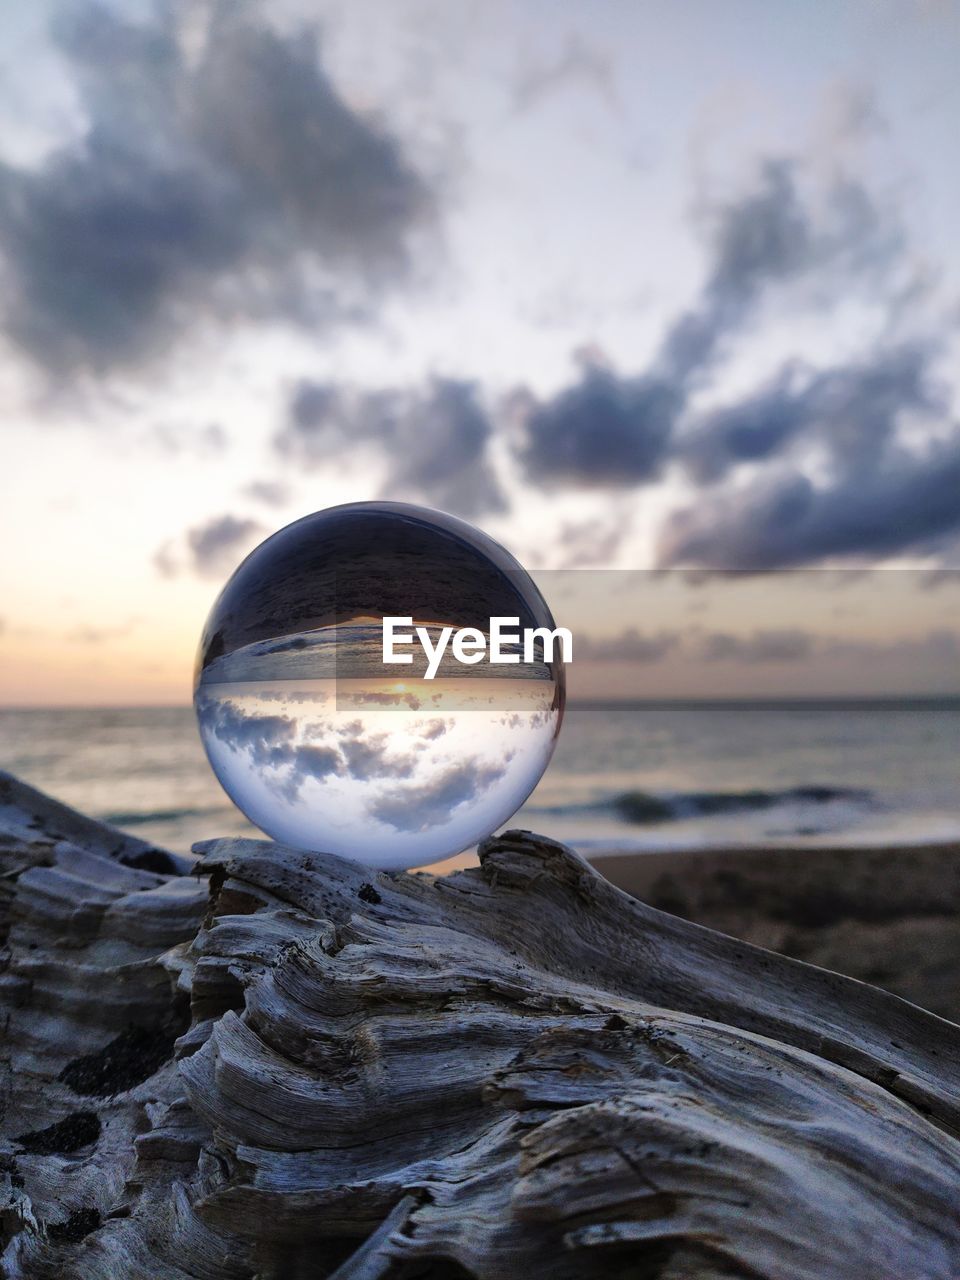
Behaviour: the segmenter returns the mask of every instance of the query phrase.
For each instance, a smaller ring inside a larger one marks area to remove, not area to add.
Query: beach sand
[[[593,866],[616,885],[650,905],[767,948],[883,987],[944,1017],[960,1022],[960,843],[866,847],[750,848],[644,854],[609,853],[592,857]]]

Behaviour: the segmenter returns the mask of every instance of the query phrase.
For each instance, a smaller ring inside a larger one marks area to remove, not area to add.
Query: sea
[[[508,825],[526,827],[573,844],[588,856],[604,852],[779,845],[895,844],[960,840],[960,699],[926,700],[682,703],[570,703],[553,759],[532,795]],[[205,759],[192,708],[133,708],[0,710],[0,767],[88,814],[170,850],[187,852],[195,841],[226,835],[260,835],[226,797]]]

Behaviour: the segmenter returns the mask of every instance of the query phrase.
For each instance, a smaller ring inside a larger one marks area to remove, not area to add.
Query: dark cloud
[[[409,233],[430,211],[429,193],[397,141],[379,122],[348,107],[321,67],[313,37],[285,38],[218,6],[198,55],[186,53],[172,20],[139,26],[104,8],[82,4],[56,29],[57,42],[75,77],[87,123],[83,135],[54,153],[38,168],[0,166],[0,251],[5,262],[6,331],[35,360],[57,374],[129,364],[160,351],[198,318],[284,318],[312,324],[358,312],[371,295],[404,277],[409,267]]]
[[[225,566],[232,567],[236,562],[240,554],[262,531],[262,526],[254,520],[236,517],[228,514],[213,519],[187,531],[186,542],[192,555],[193,567],[200,574],[217,573],[222,572]]]
[[[351,702],[361,706],[371,705],[375,706],[396,707],[404,704],[412,710],[419,710],[422,704],[419,698],[412,691],[402,692],[391,692],[368,690],[362,690],[351,694]]]
[[[162,545],[154,555],[153,562],[156,569],[163,577],[173,577],[186,570],[205,576],[219,577],[231,571],[264,530],[262,525],[255,520],[224,514],[187,530],[182,539],[169,541]]]
[[[658,554],[661,565],[696,563],[710,567],[752,569],[791,566],[834,558],[870,559],[888,557],[904,551],[936,551],[960,532],[960,428],[921,450],[910,450],[893,443],[870,467],[840,472],[826,482],[816,483],[800,470],[777,467],[743,487],[699,498],[696,503],[673,514],[662,532]]]
[[[546,484],[573,484],[586,487],[632,485],[657,479],[668,459],[672,433],[684,400],[681,388],[657,376],[623,377],[604,367],[587,366],[579,382],[544,403],[530,398],[524,417],[524,432],[519,457],[528,475]]]
[[[846,637],[831,637],[824,640],[822,647],[824,654],[861,660],[883,659],[912,660],[919,669],[924,669],[925,664],[960,657],[960,635],[946,628],[935,628],[923,633],[883,642],[852,640]]]
[[[853,279],[874,281],[896,260],[904,247],[900,231],[884,216],[859,182],[841,178],[827,192],[823,208],[815,213],[797,183],[797,165],[779,158],[764,164],[756,187],[746,197],[715,209],[710,213],[712,265],[698,303],[672,325],[664,343],[660,360],[681,381],[698,374],[715,358],[724,339],[733,336],[751,319],[769,287],[815,276],[820,295],[841,296]]]
[[[751,664],[775,663],[800,661],[811,656],[818,642],[812,633],[794,628],[779,629],[760,629],[745,637],[727,632],[709,632],[700,637],[695,647],[698,656],[708,662],[739,662]]]
[[[950,412],[949,393],[932,372],[942,344],[930,338],[878,349],[863,360],[815,372],[790,363],[768,384],[739,401],[700,416],[675,446],[695,482],[712,487],[744,463],[754,464],[752,477],[743,483],[707,491],[671,517],[662,531],[659,553],[662,565],[690,564],[733,569],[777,568],[847,558],[862,562],[911,550],[936,552],[960,532],[960,427],[940,434]],[[904,431],[921,427],[928,444],[907,446]]]
[[[296,719],[280,714],[248,713],[231,700],[219,701],[201,694],[196,708],[205,733],[212,735],[234,752],[243,752],[257,769],[267,771],[264,780],[288,801],[295,802],[306,780],[322,781],[331,776],[346,777],[362,782],[380,779],[408,779],[416,769],[416,756],[392,754],[388,734],[365,734],[362,721],[358,720],[338,728],[331,741],[296,742],[303,726]],[[328,733],[329,727],[321,722],[307,729],[321,739]]]
[[[307,744],[287,747],[281,753],[282,759],[276,762],[284,765],[288,764],[292,767],[283,784],[283,792],[290,799],[296,798],[303,783],[308,779],[320,781],[329,776],[339,774],[342,770],[342,762],[339,752],[332,746]]]
[[[858,183],[837,179],[819,206],[804,197],[797,179],[797,165],[774,159],[761,168],[757,185],[742,198],[710,211],[710,265],[697,301],[670,325],[648,369],[634,376],[623,376],[594,362],[588,364],[577,383],[544,402],[526,391],[514,397],[521,426],[517,454],[529,478],[543,485],[630,487],[656,480],[673,456],[677,431],[691,394],[724,353],[725,344],[743,333],[773,288],[803,281],[814,284],[818,305],[843,294],[854,280],[871,286],[884,277],[903,249],[902,237]]]
[[[287,422],[274,440],[278,453],[302,467],[315,468],[342,463],[345,448],[378,449],[387,466],[387,477],[381,496],[396,499],[419,499],[466,516],[502,509],[505,501],[487,455],[493,425],[478,401],[473,383],[436,377],[424,388],[360,393],[328,383],[301,381],[291,394]]]
[[[899,424],[908,413],[932,416],[947,413],[948,395],[931,377],[930,368],[938,344],[912,342],[893,349],[882,349],[861,362],[820,371],[807,370],[794,363],[788,364],[770,383],[739,401],[703,415],[677,444],[677,451],[698,483],[714,482],[738,464],[782,457],[795,442],[805,446],[816,440],[828,451],[835,465],[858,470],[869,466],[895,436]]]
[[[440,506],[467,515],[503,509],[504,499],[487,457],[487,448],[492,432],[490,420],[478,404],[472,383],[447,379],[435,379],[430,393],[424,397],[389,399],[385,408],[393,411],[393,455],[389,485],[394,496],[421,496]],[[371,407],[374,419],[379,420],[384,407],[380,396]]]
[[[286,715],[249,714],[230,701],[221,702],[201,695],[197,703],[197,713],[204,731],[214,736],[235,753],[243,752],[259,770],[269,770],[266,780],[286,801],[295,802],[306,779],[312,778],[318,781],[342,771],[342,758],[336,748],[321,744],[299,744],[294,741],[298,731],[298,723]]]
[[[654,664],[672,656],[689,669],[704,663],[755,665],[799,663],[827,658],[854,659],[865,664],[890,659],[912,659],[918,664],[952,657],[960,652],[960,639],[954,631],[942,628],[889,641],[853,640],[846,636],[821,633],[800,627],[762,628],[742,633],[715,630],[709,631],[694,627],[684,634],[672,631],[645,634],[629,627],[617,636],[604,638],[577,635],[576,660],[622,661],[636,665]]]
[[[271,507],[283,506],[289,502],[291,495],[289,487],[281,481],[255,480],[246,485],[243,490],[243,495]]]
[[[282,432],[277,442],[281,452],[295,452],[298,448],[309,461],[316,461],[315,449],[324,443],[325,435],[334,429],[344,414],[344,404],[343,395],[337,385],[321,383],[304,378],[296,386],[291,395],[289,405],[289,426],[286,432]]]
[[[456,807],[474,800],[504,775],[505,766],[481,765],[477,760],[467,760],[451,766],[439,774],[427,785],[397,787],[373,800],[367,809],[371,816],[401,832],[420,832],[447,823]]]
[[[364,736],[362,721],[357,721],[341,730],[339,747],[342,757],[342,772],[361,782],[384,777],[409,778],[416,766],[416,759],[412,756],[398,756],[390,754],[389,739],[387,733],[372,733]]]
[[[681,635],[674,631],[661,631],[656,633],[644,634],[634,627],[628,627],[615,637],[593,637],[586,635],[576,637],[575,656],[579,661],[621,661],[635,663],[657,663],[681,646]]]
[[[261,766],[275,765],[286,761],[291,743],[297,732],[296,722],[290,717],[282,715],[248,715],[230,701],[219,702],[201,695],[197,704],[198,716],[206,729],[235,752],[248,751],[253,762]]]
[[[739,400],[690,420],[672,442],[672,456],[683,462],[693,481],[709,490],[669,518],[660,535],[659,563],[724,568],[774,568],[846,558],[863,561],[911,550],[934,553],[960,531],[959,429],[943,438],[941,429],[950,412],[950,395],[932,372],[942,343],[920,338],[880,347],[859,360],[817,371],[791,361],[768,383]],[[855,274],[881,280],[902,249],[900,238],[854,183],[836,184],[826,220],[817,231],[802,214],[788,170],[768,169],[767,190],[721,223],[716,266],[695,320],[702,333],[691,344],[684,319],[666,344],[678,368],[688,370],[712,357],[723,332],[735,328],[768,280],[819,272],[840,292]],[[712,487],[745,464],[750,478],[721,490]],[[919,427],[929,443],[908,447],[909,433]],[[677,334],[685,351],[677,356]]]

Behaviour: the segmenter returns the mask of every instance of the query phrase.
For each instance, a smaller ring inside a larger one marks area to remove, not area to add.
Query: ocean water
[[[726,704],[569,704],[554,758],[532,796],[508,825],[526,826],[574,844],[588,853],[604,849],[646,850],[720,845],[894,843],[960,838],[960,701]],[[201,747],[193,711],[188,708],[0,710],[0,766],[83,811],[167,848],[185,852],[194,841],[221,835],[257,834],[219,787]]]

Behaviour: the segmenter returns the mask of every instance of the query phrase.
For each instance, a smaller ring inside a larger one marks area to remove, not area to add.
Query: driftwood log
[[[56,1280],[270,1280],[485,1277],[743,1278],[783,1280],[957,1280],[960,1265],[960,1028],[888,993],[732,939],[648,907],[614,888],[569,849],[525,832],[509,832],[481,848],[481,867],[445,877],[378,873],[329,857],[241,839],[208,842],[196,866],[80,816],[6,775],[0,775],[0,913],[5,934],[1,1274]]]

